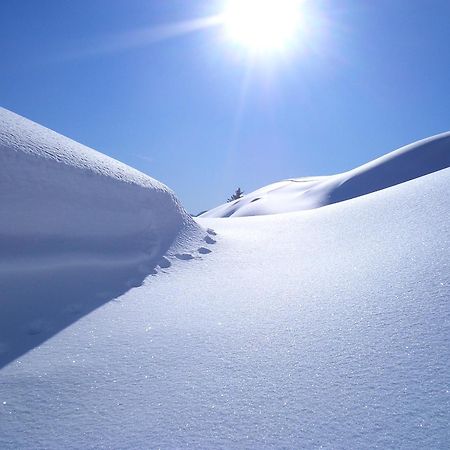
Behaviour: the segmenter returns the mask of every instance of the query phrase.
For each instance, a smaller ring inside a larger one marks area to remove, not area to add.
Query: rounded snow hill
[[[109,157],[0,107],[0,223],[0,273],[64,266],[134,263],[143,261],[149,263],[158,258],[183,237],[187,239],[199,231],[198,227],[182,207],[172,191],[156,180]]]
[[[273,214],[312,209],[347,200],[377,191],[450,167],[450,131],[408,145],[352,170],[344,173],[330,176],[297,178],[274,183],[250,193],[235,201],[224,204],[202,214],[201,217],[221,218],[235,216],[251,216]]]

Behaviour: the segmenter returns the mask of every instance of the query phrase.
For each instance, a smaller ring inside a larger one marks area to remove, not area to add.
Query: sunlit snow
[[[255,217],[199,218],[196,223],[187,215],[172,192],[162,184],[130,168],[2,109],[0,115],[0,272],[1,294],[0,339],[0,449],[68,448],[447,448],[450,443],[448,427],[450,416],[450,201],[449,136],[443,135],[418,143],[343,175],[304,182],[323,187],[304,204],[299,182],[283,182],[274,186],[286,194],[285,201],[277,200],[273,186],[260,190],[262,209],[253,211],[249,197],[231,214],[221,206],[214,215],[250,215]]]

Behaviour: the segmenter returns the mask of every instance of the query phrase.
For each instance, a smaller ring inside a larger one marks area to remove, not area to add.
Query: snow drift
[[[269,185],[246,195],[240,199],[217,207],[205,213],[200,217],[212,217],[249,216],[270,214],[312,209],[347,200],[380,190],[441,170],[450,166],[450,131],[408,145],[352,170],[341,174],[331,176],[290,179]]]
[[[144,174],[100,153],[4,109],[0,109],[0,301],[2,312],[0,316],[0,365],[59,330],[75,319],[73,311],[88,311],[126,291],[132,285],[139,285],[158,263],[167,266],[167,261],[161,259],[166,252],[179,250],[200,236],[200,228],[183,209],[173,193],[166,186]]]
[[[182,232],[197,228],[173,194],[166,186],[134,169],[4,109],[0,109],[0,232],[0,241],[2,258],[0,271],[9,271],[40,268],[50,265],[84,265],[94,261],[97,265],[102,258],[109,265],[126,260],[145,261],[150,262],[167,250]]]

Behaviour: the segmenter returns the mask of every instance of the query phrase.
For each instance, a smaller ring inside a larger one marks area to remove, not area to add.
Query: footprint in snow
[[[158,264],[159,267],[163,269],[169,268],[171,265],[171,263],[169,259],[163,256],[159,261]]]
[[[204,241],[208,244],[215,244],[216,240],[209,235],[216,235],[216,232],[213,230],[208,228],[207,231],[208,235],[204,237]],[[171,263],[169,259],[163,256],[159,261],[157,265],[162,269],[166,269],[171,267]],[[191,260],[195,258],[191,253],[179,253],[174,255],[178,259],[183,261],[187,261]],[[197,249],[198,254],[205,255],[211,253],[211,250],[205,247],[201,247]]]
[[[209,236],[206,236],[204,239],[204,241],[208,244],[215,244],[216,242],[216,240],[215,240]]]
[[[184,254],[177,254],[174,256],[178,259],[183,260],[190,260],[194,258],[191,254],[187,253],[182,253]]]

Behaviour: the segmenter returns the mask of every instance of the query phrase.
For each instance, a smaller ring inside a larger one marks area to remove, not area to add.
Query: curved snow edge
[[[401,148],[354,169],[337,175],[318,177],[310,177],[287,180],[271,184],[248,194],[236,201],[224,204],[204,213],[200,217],[220,218],[274,214],[313,209],[359,197],[409,181],[429,174],[450,167],[450,132],[445,132],[419,141]]]
[[[180,246],[183,240],[188,240],[201,233],[200,228],[182,207],[172,191],[161,183],[130,167],[24,118],[4,109],[0,109],[0,218],[0,252],[1,256],[0,270],[15,270],[21,267],[42,266],[42,261],[53,261],[53,265],[98,263],[102,260],[110,264],[115,261],[119,264],[124,261],[149,262],[157,259],[173,245]]]

